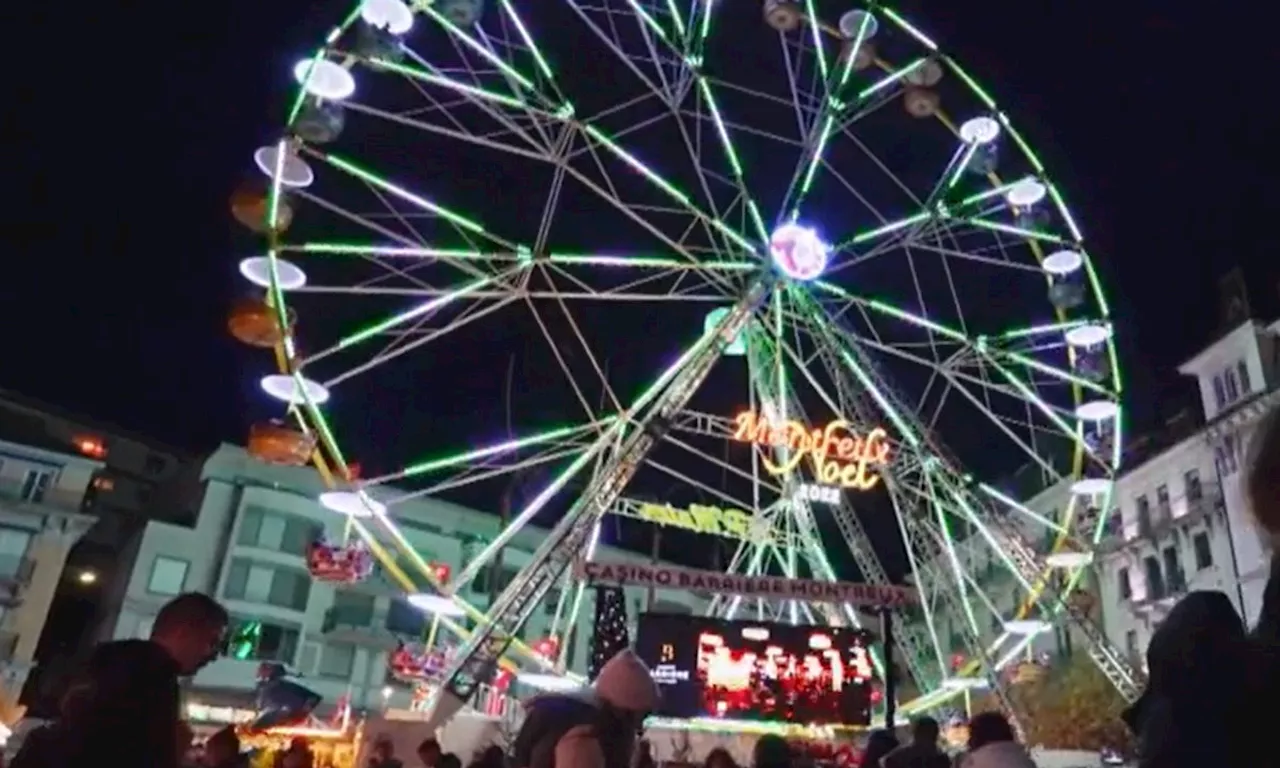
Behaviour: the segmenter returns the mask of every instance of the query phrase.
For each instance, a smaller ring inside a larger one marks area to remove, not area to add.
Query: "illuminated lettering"
[[[677,509],[665,504],[641,503],[637,513],[639,518],[658,525],[666,525],[705,534],[738,539],[754,540],[767,538],[770,526],[768,522],[742,510],[734,509],[724,509],[707,505],[694,504],[685,509]]]
[[[779,463],[769,456],[762,457],[762,462],[770,475],[779,476],[790,474],[807,458],[818,484],[856,490],[871,490],[881,479],[875,470],[888,464],[890,448],[887,431],[878,426],[864,435],[858,434],[846,420],[834,420],[822,428],[810,429],[797,420],[775,424],[751,410],[736,416],[733,439],[763,447],[781,449],[784,455]]]

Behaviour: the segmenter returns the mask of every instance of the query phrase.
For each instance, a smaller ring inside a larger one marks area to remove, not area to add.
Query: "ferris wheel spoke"
[[[510,477],[533,468],[576,457],[586,450],[585,446],[547,448],[508,466],[481,468],[470,468],[452,476],[437,481],[428,486],[400,495],[388,502],[388,507],[418,499],[429,498],[481,482],[490,482],[497,478]]]
[[[650,181],[670,199],[678,203],[705,226],[709,237],[723,238],[730,248],[755,252],[757,248],[734,227],[725,222],[708,174],[702,166],[702,160],[695,146],[695,139],[682,117],[683,105],[691,92],[696,100],[704,103],[725,162],[729,167],[734,189],[744,203],[750,224],[762,240],[765,231],[758,204],[750,194],[743,178],[740,157],[734,147],[722,118],[719,106],[706,77],[697,66],[697,59],[684,59],[680,64],[684,82],[693,82],[697,87],[665,88],[642,72],[616,34],[610,35],[581,3],[570,2],[571,8],[616,57],[628,67],[666,105],[665,118],[678,132],[688,158],[689,170],[709,210],[705,211],[678,184],[671,181],[622,146],[621,141],[626,134],[641,130],[635,126],[624,130],[606,131],[599,127],[600,115],[582,120],[583,133],[615,157]],[[650,33],[654,32],[647,22],[639,22]]]
[[[796,218],[815,181],[818,170],[824,165],[824,153],[832,137],[849,129],[862,115],[862,110],[875,110],[893,97],[895,88],[927,61],[922,58],[885,75],[878,80],[850,95],[848,103],[835,95],[827,98],[817,120],[813,122],[805,143],[806,151],[795,171],[782,209],[790,211],[789,218]]]
[[[400,248],[416,248],[422,245],[419,241],[372,220],[367,216],[356,213],[323,198],[305,191],[294,193],[306,201],[364,229],[382,236],[392,243],[398,243]],[[424,291],[433,291],[433,287],[411,274],[412,270],[401,270],[384,260],[381,254],[373,252],[358,255],[367,256],[370,261],[384,268],[388,274],[397,274],[411,282]],[[469,276],[475,278],[488,278],[493,273],[454,258],[453,253],[445,253],[440,256],[441,261],[452,264]],[[283,253],[287,250],[294,250],[294,246],[282,243],[276,253]]]
[[[614,392],[605,370],[598,361],[590,345],[585,339],[575,318],[561,299],[552,299],[562,316],[566,319],[577,347],[584,353],[594,376],[602,388],[602,399],[607,399],[614,409],[620,412],[624,409]],[[550,332],[534,302],[526,299],[526,304],[531,312],[544,340],[568,382],[577,400],[588,415],[594,414],[595,410],[565,357],[565,352]]]
[[[545,153],[550,151],[554,141],[549,129],[563,122],[564,109],[553,111],[532,105],[526,100],[498,90],[488,84],[485,71],[477,71],[462,50],[457,51],[465,73],[473,82],[467,83],[447,75],[445,70],[411,48],[405,47],[402,52],[417,66],[411,67],[396,62],[382,63],[383,69],[403,77],[430,107],[424,112],[415,112],[415,116],[431,115],[442,118],[455,128],[464,129],[466,114],[454,114],[462,104],[470,107],[501,129],[489,128],[489,134],[474,129],[470,131],[484,138],[515,137],[528,146]],[[432,89],[446,91],[459,99],[454,104],[444,104]]]
[[[439,457],[416,462],[395,472],[374,477],[364,481],[363,485],[370,486],[385,485],[459,467],[466,467],[498,457],[517,454],[524,449],[550,444],[559,445],[601,430],[617,420],[617,415],[610,415],[588,423],[553,428],[525,436],[508,439],[489,446],[465,450]]]
[[[424,0],[414,0],[414,7],[430,18],[455,41],[497,69],[504,77],[517,86],[528,95],[552,110],[561,108],[563,101],[546,93],[529,77],[510,64],[465,30],[457,26],[433,8],[431,3]]]

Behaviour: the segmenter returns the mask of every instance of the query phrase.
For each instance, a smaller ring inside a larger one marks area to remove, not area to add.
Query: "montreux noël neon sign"
[[[786,449],[787,453],[783,463],[776,463],[770,456],[762,456],[762,462],[769,473],[775,476],[791,474],[806,458],[810,463],[815,482],[856,490],[870,490],[878,484],[880,477],[875,470],[888,464],[890,449],[887,432],[879,426],[864,434],[858,434],[846,420],[835,420],[819,428],[810,428],[798,421],[772,422],[754,411],[747,411],[736,415],[733,439],[765,447]]]

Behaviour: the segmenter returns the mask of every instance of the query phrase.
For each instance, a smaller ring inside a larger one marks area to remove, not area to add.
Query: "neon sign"
[[[641,503],[637,513],[640,518],[651,523],[675,527],[700,533],[739,539],[754,540],[767,537],[769,525],[765,521],[756,519],[751,513],[735,509],[725,509],[704,505],[694,504],[685,509],[678,509],[669,505],[649,503]]]
[[[820,428],[811,429],[797,420],[775,423],[752,411],[746,411],[736,416],[733,439],[764,447],[784,449],[790,453],[778,464],[769,456],[762,456],[762,462],[769,473],[775,476],[790,475],[807,457],[816,483],[854,490],[871,490],[881,479],[875,470],[888,464],[890,448],[887,432],[879,426],[860,436],[846,420],[835,420]]]

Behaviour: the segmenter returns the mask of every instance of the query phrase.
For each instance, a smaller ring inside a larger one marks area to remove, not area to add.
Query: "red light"
[[[107,449],[100,438],[87,436],[74,438],[73,442],[77,450],[82,454],[91,458],[102,459],[107,455]]]
[[[446,563],[433,563],[431,566],[433,574],[436,580],[443,584],[448,582],[451,575],[451,567]]]

